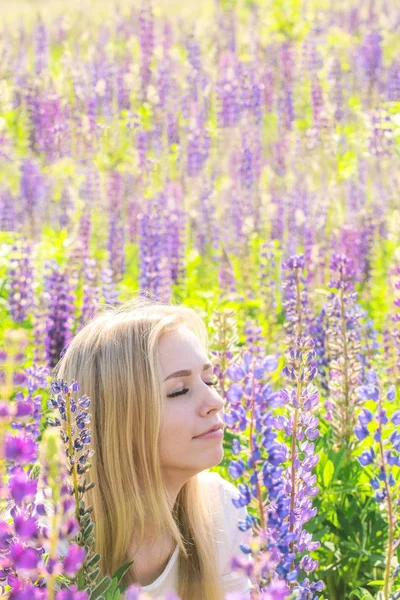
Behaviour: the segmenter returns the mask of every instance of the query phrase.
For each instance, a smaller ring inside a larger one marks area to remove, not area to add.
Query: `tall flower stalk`
[[[390,384],[385,394],[381,388],[380,382],[375,371],[371,369],[368,373],[366,385],[362,386],[358,389],[358,395],[365,404],[358,416],[359,424],[354,427],[354,431],[359,441],[370,440],[370,448],[364,451],[358,457],[360,464],[367,468],[369,474],[373,474],[370,480],[371,487],[375,492],[375,499],[383,508],[387,516],[388,526],[388,539],[383,587],[383,600],[388,600],[392,598],[391,594],[394,579],[400,568],[393,569],[393,562],[396,550],[400,542],[399,520],[400,516],[399,508],[400,504],[399,486],[396,480],[397,471],[400,466],[400,434],[398,430],[400,423],[400,410],[395,411],[389,416],[383,404],[384,397],[391,403],[395,398],[395,386]],[[377,407],[373,412],[367,407],[373,404]]]
[[[283,404],[286,408],[286,414],[277,416],[275,423],[276,427],[284,432],[289,448],[289,463],[283,475],[284,485],[282,492],[290,499],[287,521],[291,538],[289,545],[289,553],[292,558],[290,569],[283,573],[287,581],[291,583],[298,598],[313,600],[315,592],[323,591],[324,585],[322,581],[310,583],[307,577],[302,582],[298,581],[301,571],[312,572],[318,567],[318,561],[312,559],[308,553],[319,548],[320,542],[312,542],[312,537],[303,526],[317,514],[317,508],[312,506],[312,500],[320,491],[316,484],[316,475],[311,473],[319,460],[319,455],[315,453],[315,441],[319,434],[318,427],[319,420],[314,414],[319,402],[319,394],[317,388],[311,384],[318,373],[313,339],[309,338],[297,338],[295,346],[288,350],[288,361],[281,374],[294,384],[282,390]]]
[[[326,333],[327,337],[327,343],[330,356],[329,369],[329,398],[325,404],[331,421],[335,447],[346,447],[348,459],[354,444],[353,430],[355,425],[355,410],[359,403],[355,389],[361,384],[362,363],[361,358],[361,333],[360,320],[362,313],[356,302],[357,294],[353,290],[353,273],[351,260],[343,255],[334,254],[330,263],[331,277],[328,286],[338,291],[329,293],[326,314],[329,321],[329,327]]]

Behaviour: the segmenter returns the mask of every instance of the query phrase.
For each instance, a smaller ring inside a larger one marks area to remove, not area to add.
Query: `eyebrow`
[[[164,380],[164,382],[172,378],[179,377],[184,377],[192,375],[192,371],[190,370],[181,370],[168,375]],[[203,366],[202,371],[204,371],[214,366],[209,363],[208,363],[204,365]]]

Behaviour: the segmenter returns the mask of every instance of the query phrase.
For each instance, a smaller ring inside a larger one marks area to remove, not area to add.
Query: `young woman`
[[[206,327],[197,313],[188,307],[156,303],[146,298],[140,298],[117,309],[108,308],[87,323],[71,341],[53,374],[70,384],[75,379],[80,385],[79,395],[87,394],[90,399],[92,446],[94,452],[86,482],[94,481],[96,485],[85,495],[86,503],[92,506],[95,525],[95,551],[101,553],[101,575],[112,574],[126,562],[134,561],[125,578],[124,584],[138,583],[151,598],[173,591],[184,600],[221,600],[230,591],[243,592],[243,598],[250,598],[251,582],[247,577],[230,569],[231,556],[238,555],[244,562],[252,559],[240,550],[241,543],[250,543],[251,531],[242,532],[238,527],[238,519],[246,519],[247,507],[236,508],[231,500],[239,495],[234,485],[208,469],[219,464],[223,458],[224,401],[215,388],[212,365],[209,358]],[[202,435],[211,429],[216,429],[213,434]]]

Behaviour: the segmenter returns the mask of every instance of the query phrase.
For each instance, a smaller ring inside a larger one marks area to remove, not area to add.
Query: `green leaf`
[[[353,598],[351,597],[357,598],[360,600],[375,600],[371,593],[367,590],[364,588],[359,588],[356,590],[354,590],[350,593],[349,598]]]
[[[382,586],[386,583],[385,582],[384,580],[373,580],[375,581],[370,581],[369,580],[368,585],[373,586]]]
[[[134,562],[135,561],[132,561],[127,563],[122,566],[114,573],[112,577],[117,579],[118,583],[118,585],[125,574],[129,569]]]
[[[87,570],[89,570],[96,565],[99,561],[101,557],[99,553],[96,553],[86,564],[85,566]]]
[[[105,593],[109,588],[112,583],[112,581],[110,576],[106,576],[92,591],[90,595],[90,600],[99,600],[101,596],[105,594]]]
[[[323,472],[323,482],[325,487],[328,487],[332,479],[335,470],[333,462],[329,459],[328,460],[325,465]]]

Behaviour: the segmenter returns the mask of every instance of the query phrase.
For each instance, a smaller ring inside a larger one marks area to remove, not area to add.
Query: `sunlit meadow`
[[[226,401],[225,458],[214,470],[237,486],[236,507],[247,505],[249,520],[237,525],[253,532],[252,543],[232,560],[232,569],[244,570],[243,555],[252,553],[252,599],[386,600],[400,598],[400,388],[400,4],[395,0],[330,2],[326,0],[217,0],[183,5],[165,1],[140,3],[14,2],[2,18],[0,89],[0,438],[2,474],[0,485],[0,581],[2,598],[146,600],[138,585],[127,589],[120,583],[129,564],[104,577],[97,567],[100,557],[92,552],[96,531],[85,498],[85,475],[91,464],[89,398],[80,395],[78,382],[52,381],[51,372],[71,339],[102,305],[118,305],[142,293],[195,308],[208,324],[218,389]],[[39,473],[49,488],[54,515],[48,527],[39,522],[47,510],[36,499]],[[64,556],[57,551],[60,540],[68,548]],[[225,600],[242,600],[232,593]]]

